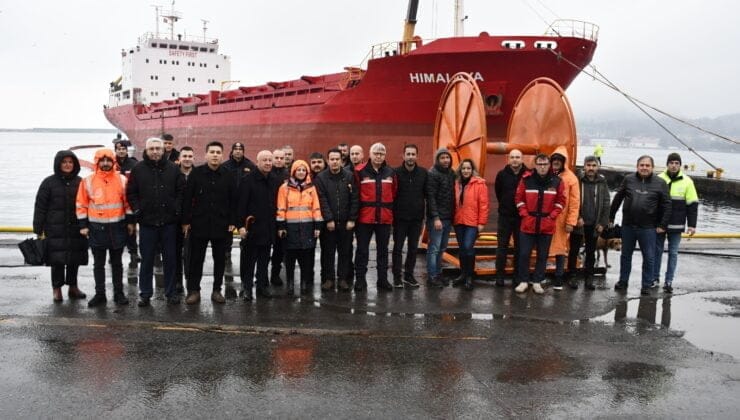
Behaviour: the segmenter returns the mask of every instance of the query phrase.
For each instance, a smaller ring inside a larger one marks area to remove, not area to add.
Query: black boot
[[[584,284],[585,289],[592,291],[596,289],[593,283],[593,279],[591,275],[587,275],[585,279]]]
[[[466,257],[467,261],[466,267],[467,269],[464,284],[465,289],[469,291],[473,290],[474,286],[473,285],[473,281],[475,269],[475,255]]]
[[[453,287],[458,287],[464,285],[465,283],[468,271],[467,269],[468,261],[467,256],[459,255],[460,270],[460,274],[457,278],[453,279],[452,284]]]
[[[294,282],[294,274],[286,272],[286,296],[289,296],[298,295],[294,293],[295,280]]]

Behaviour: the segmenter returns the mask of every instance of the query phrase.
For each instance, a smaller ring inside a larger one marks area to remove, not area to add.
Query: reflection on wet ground
[[[644,298],[620,301],[613,312],[596,318],[597,321],[627,324],[629,328],[637,334],[642,334],[655,328],[670,328],[698,347],[713,352],[722,352],[740,360],[740,336],[736,319],[739,315],[738,310],[740,299],[740,291],[731,291],[727,292],[708,292],[659,298]],[[672,305],[677,308],[672,311]]]

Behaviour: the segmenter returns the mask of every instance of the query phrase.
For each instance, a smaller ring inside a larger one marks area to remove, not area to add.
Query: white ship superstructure
[[[222,83],[230,81],[230,57],[219,53],[219,40],[206,38],[206,21],[203,21],[203,36],[189,36],[175,33],[175,24],[181,17],[179,13],[173,10],[162,13],[156,7],[157,27],[156,32],[147,32],[139,38],[136,46],[128,50],[122,50],[122,76],[111,83],[109,101],[109,107],[133,104],[147,105],[151,103],[188,97],[210,91],[221,90]],[[159,21],[169,24],[169,34],[159,33]]]

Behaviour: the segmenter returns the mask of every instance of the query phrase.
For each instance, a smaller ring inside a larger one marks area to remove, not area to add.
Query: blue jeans
[[[534,283],[541,283],[544,279],[549,250],[552,238],[552,234],[529,234],[520,231],[519,240],[519,253],[518,283],[525,282],[530,282],[530,272],[529,267],[532,248],[536,248],[537,253],[534,276],[531,280]]]
[[[673,280],[677,264],[678,249],[681,241],[681,232],[667,232],[669,233],[658,234],[656,240],[655,255],[653,277],[656,281],[660,279],[660,273],[665,240],[668,239],[668,257],[667,266],[665,274],[665,285],[671,285]]]
[[[448,243],[449,235],[452,227],[451,220],[441,220],[443,226],[441,230],[436,230],[434,227],[434,222],[433,219],[427,221],[428,240],[429,239],[426,259],[428,275],[430,279],[439,276],[441,272],[441,256],[446,250]]]
[[[139,246],[141,255],[141,264],[139,274],[139,285],[140,297],[147,299],[152,297],[153,293],[152,283],[154,258],[157,251],[157,245],[161,243],[165,286],[165,293],[166,297],[174,297],[176,293],[175,277],[176,271],[176,224],[170,224],[162,226],[154,226],[140,225],[140,242]]]
[[[639,243],[643,260],[642,269],[642,288],[650,288],[653,280],[655,248],[657,232],[654,228],[639,228],[631,226],[622,226],[622,247],[620,259],[620,271],[619,282],[623,284],[628,284],[632,266],[632,257],[636,243]]]
[[[478,235],[477,225],[476,227],[464,225],[455,225],[455,230],[459,247],[459,256],[468,256],[475,257],[475,250],[474,246]]]

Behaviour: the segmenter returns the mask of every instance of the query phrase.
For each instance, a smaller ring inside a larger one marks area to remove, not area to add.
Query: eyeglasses
[[[536,163],[536,166],[548,166],[551,164],[549,163],[545,162],[547,163]]]

